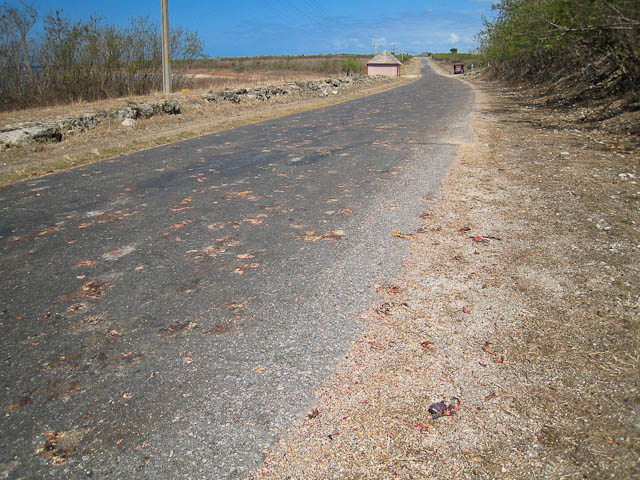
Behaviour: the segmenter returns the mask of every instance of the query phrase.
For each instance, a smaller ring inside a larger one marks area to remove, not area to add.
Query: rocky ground
[[[639,155],[636,138],[610,136],[575,122],[575,112],[546,108],[539,99],[476,79],[477,111],[474,129],[478,142],[461,147],[457,161],[439,197],[430,204],[418,231],[395,233],[398,241],[412,244],[403,274],[393,281],[373,286],[381,300],[360,315],[365,330],[323,388],[316,392],[316,401],[267,456],[262,468],[250,476],[254,479],[368,478],[377,479],[448,478],[636,478],[640,475],[640,314]]]

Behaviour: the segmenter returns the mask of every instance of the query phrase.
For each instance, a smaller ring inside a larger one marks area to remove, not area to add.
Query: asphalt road
[[[474,102],[473,91],[460,81],[437,76],[426,66],[423,77],[412,84],[343,104],[164,146],[0,188],[0,359],[1,363],[0,478],[237,478],[259,465],[265,452],[290,422],[310,409],[313,393],[348,349],[359,330],[358,312],[377,301],[372,285],[389,281],[401,266],[407,241],[391,236],[396,229],[408,233],[419,226],[454,157],[458,144],[471,139],[468,123]]]

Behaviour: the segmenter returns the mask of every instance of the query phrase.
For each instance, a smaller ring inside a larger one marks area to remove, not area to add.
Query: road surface
[[[359,330],[358,313],[376,302],[373,284],[389,282],[402,264],[407,241],[392,235],[395,230],[409,233],[419,225],[461,144],[472,140],[468,124],[474,101],[472,89],[460,81],[438,76],[426,65],[422,78],[409,85],[339,105],[163,146],[5,187],[0,190],[0,336],[1,381],[0,478],[237,478],[260,465],[264,454],[293,418],[304,415],[312,405],[314,392],[338,362]]]

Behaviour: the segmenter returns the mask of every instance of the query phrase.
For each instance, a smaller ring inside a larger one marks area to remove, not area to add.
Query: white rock
[[[18,145],[28,142],[29,137],[25,130],[21,129],[0,133],[0,143],[9,146]]]
[[[136,122],[136,120],[131,118],[125,118],[122,122],[121,124],[126,127],[131,127],[135,126]]]

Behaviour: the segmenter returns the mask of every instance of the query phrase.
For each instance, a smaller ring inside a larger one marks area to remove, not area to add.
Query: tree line
[[[492,20],[484,19],[485,27],[479,36],[482,51],[495,72],[503,78],[516,79],[526,79],[535,82],[570,82],[574,87],[574,99],[612,96],[625,99],[627,107],[636,108],[640,99],[640,0],[501,0],[493,6],[495,14]]]
[[[123,96],[145,94],[162,89],[162,61],[161,32],[159,26],[147,17],[133,18],[127,26],[107,24],[102,17],[92,17],[87,21],[70,21],[59,11],[48,14],[43,20],[43,28],[37,32],[33,31],[39,18],[39,11],[34,5],[24,1],[15,7],[6,2],[0,3],[0,109],[6,110],[82,100],[86,101]],[[170,49],[172,58],[182,59],[181,67],[186,68],[188,64],[185,60],[203,57],[203,43],[197,32],[173,26],[170,32]],[[178,73],[173,79],[173,88],[182,88],[186,78]]]

